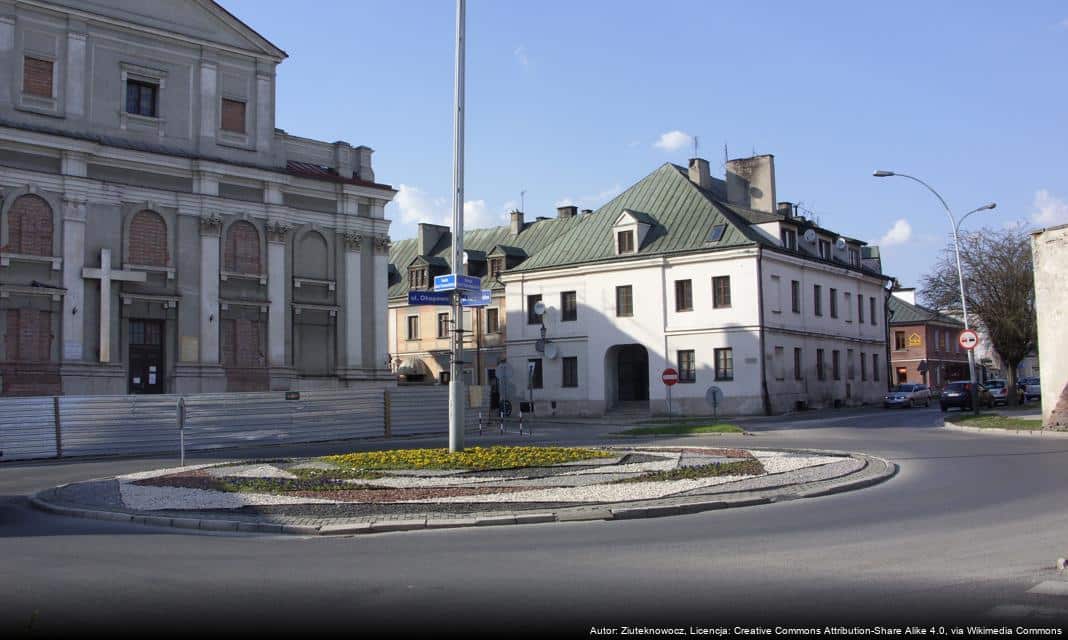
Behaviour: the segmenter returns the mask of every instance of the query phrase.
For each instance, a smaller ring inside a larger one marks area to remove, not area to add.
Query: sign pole
[[[462,274],[463,256],[464,150],[465,58],[465,20],[466,0],[457,0],[454,106],[453,208],[452,213],[452,273]],[[454,324],[451,347],[451,366],[449,386],[449,452],[460,452],[464,450],[464,394],[462,374],[463,344],[463,310],[461,302],[461,294],[458,289],[454,294],[452,312]]]

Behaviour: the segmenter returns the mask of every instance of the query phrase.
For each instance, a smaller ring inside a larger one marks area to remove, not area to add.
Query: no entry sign
[[[665,385],[670,386],[675,385],[678,381],[678,371],[672,368],[668,368],[663,371],[662,376],[662,381]]]
[[[967,350],[972,350],[977,346],[978,340],[978,335],[974,330],[968,329],[964,329],[959,335],[958,341],[961,347]]]

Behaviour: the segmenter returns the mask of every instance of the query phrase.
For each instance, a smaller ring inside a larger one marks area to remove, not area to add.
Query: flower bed
[[[393,450],[353,453],[325,457],[321,459],[351,471],[411,469],[470,470],[505,469],[546,466],[591,459],[615,457],[619,454],[594,449],[554,447],[504,446],[496,446],[488,448],[476,447],[452,454],[446,449],[427,449]]]

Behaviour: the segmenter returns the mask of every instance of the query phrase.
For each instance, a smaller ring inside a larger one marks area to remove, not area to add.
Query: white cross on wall
[[[100,302],[100,351],[99,356],[100,362],[106,363],[110,361],[111,281],[146,282],[146,272],[118,270],[111,270],[111,249],[101,249],[101,268],[83,268],[82,277],[88,279],[99,279],[101,291]]]

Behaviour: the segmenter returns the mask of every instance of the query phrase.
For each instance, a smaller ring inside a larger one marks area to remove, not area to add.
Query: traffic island
[[[33,500],[36,507],[59,514],[193,530],[309,535],[347,535],[433,528],[625,519],[674,515],[812,497],[871,486],[894,476],[895,464],[862,453],[672,446],[603,447],[587,448],[539,447],[476,447],[454,455],[441,448],[365,452],[311,459],[287,459],[217,463],[156,470],[61,486],[38,494]]]

